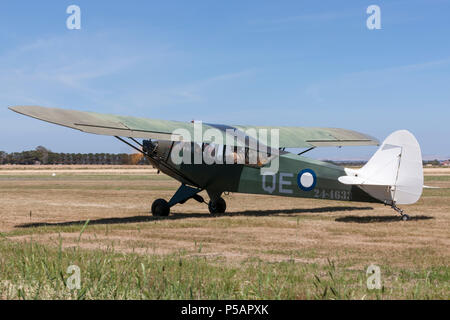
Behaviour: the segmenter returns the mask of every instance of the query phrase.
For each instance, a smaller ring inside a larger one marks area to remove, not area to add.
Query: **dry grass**
[[[261,261],[265,263],[292,262],[302,265],[316,265],[325,268],[332,259],[341,270],[364,272],[369,264],[378,264],[390,277],[384,280],[388,286],[402,270],[414,272],[438,269],[448,274],[450,251],[450,180],[447,176],[450,170],[426,169],[427,185],[439,186],[443,189],[426,189],[422,198],[416,205],[403,207],[413,220],[401,223],[393,210],[382,205],[235,194],[225,196],[229,213],[218,217],[211,217],[206,206],[193,200],[172,208],[172,215],[167,218],[153,218],[149,213],[149,207],[156,198],[169,199],[178,186],[176,182],[147,168],[121,168],[93,169],[95,174],[83,167],[76,170],[67,168],[53,177],[54,168],[28,170],[24,173],[9,172],[0,174],[0,231],[4,237],[14,242],[32,241],[57,248],[61,236],[64,248],[79,246],[87,251],[114,247],[115,252],[164,255],[181,254],[186,257],[203,257],[215,264],[218,258],[221,264],[237,267],[250,261]],[[80,227],[89,219],[89,224],[78,243]]]

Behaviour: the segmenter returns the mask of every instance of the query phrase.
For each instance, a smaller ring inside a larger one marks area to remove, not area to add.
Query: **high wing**
[[[204,138],[200,141],[196,141],[194,137],[194,123],[122,116],[53,108],[49,108],[37,106],[16,106],[8,108],[18,113],[29,116],[37,119],[94,134],[137,138],[169,140],[177,141],[182,140],[181,136],[171,134],[178,129],[185,129],[192,137],[191,141],[201,142],[215,142]],[[268,129],[268,145],[273,146],[270,142],[270,129],[279,129],[279,148],[308,148],[324,146],[350,146],[379,145],[379,141],[371,136],[350,130],[333,128],[303,127],[274,127],[221,125],[202,123],[202,132],[211,129],[217,129],[223,133],[223,139],[225,143],[228,129],[240,132],[245,132],[249,129]],[[250,133],[246,137],[258,139],[254,134]],[[234,141],[233,139],[227,141]]]

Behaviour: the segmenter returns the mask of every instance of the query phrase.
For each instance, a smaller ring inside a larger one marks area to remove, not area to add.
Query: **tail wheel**
[[[225,213],[226,209],[226,203],[224,199],[220,197],[214,200],[210,200],[208,207],[211,214],[216,214]]]
[[[151,209],[153,216],[168,216],[170,213],[170,207],[167,201],[163,199],[158,199],[153,202]]]

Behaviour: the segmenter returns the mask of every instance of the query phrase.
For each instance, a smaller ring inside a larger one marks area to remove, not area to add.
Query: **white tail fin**
[[[423,187],[423,172],[422,159],[420,147],[415,137],[409,131],[403,130],[395,132],[388,136],[381,146],[365,166],[358,170],[345,168],[347,175],[339,178],[340,182],[346,184],[357,185],[362,189],[372,196],[388,204],[412,204],[418,201],[421,196]]]

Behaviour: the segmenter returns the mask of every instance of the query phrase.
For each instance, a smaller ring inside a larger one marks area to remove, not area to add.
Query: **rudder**
[[[393,133],[387,137],[381,146],[365,166],[358,170],[345,168],[347,175],[339,178],[340,183],[356,185],[368,193],[372,196],[389,205],[400,204],[412,204],[416,202],[420,199],[423,188],[423,171],[421,150],[419,144],[414,136],[408,130],[400,130]]]

